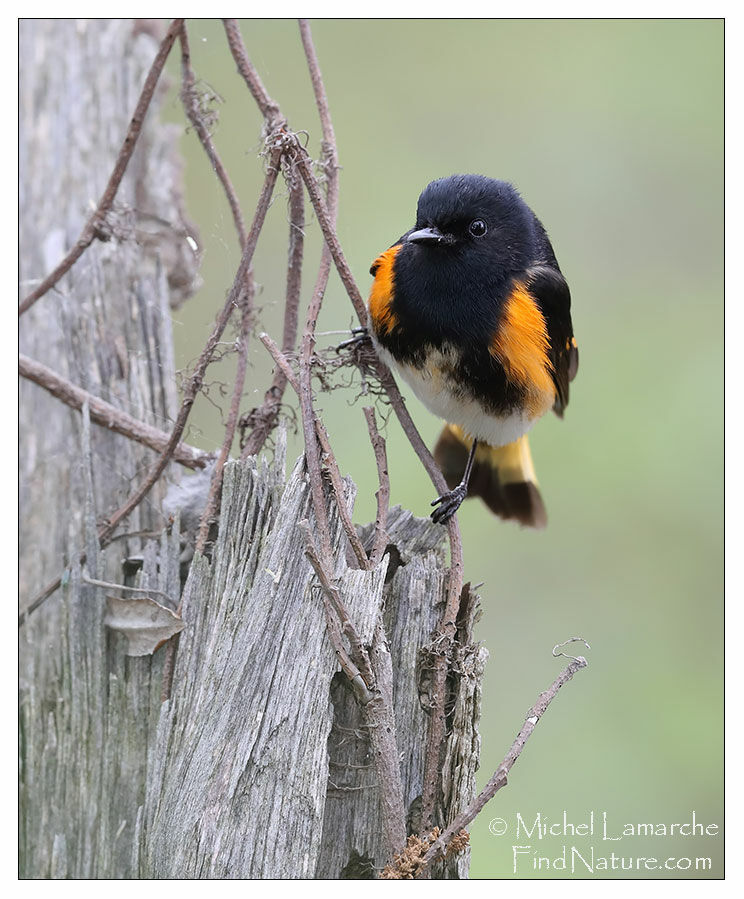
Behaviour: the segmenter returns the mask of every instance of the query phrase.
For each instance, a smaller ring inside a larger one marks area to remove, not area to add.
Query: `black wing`
[[[545,319],[550,343],[549,355],[552,366],[552,375],[556,388],[556,398],[553,408],[558,416],[562,417],[569,400],[569,382],[573,380],[578,370],[578,348],[574,338],[570,312],[570,291],[566,281],[558,268],[548,264],[534,266],[528,270],[529,279],[528,283],[530,293],[538,303]]]

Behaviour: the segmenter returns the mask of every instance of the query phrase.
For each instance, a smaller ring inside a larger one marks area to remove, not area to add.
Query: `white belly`
[[[451,424],[459,425],[469,436],[496,447],[512,443],[530,430],[538,418],[530,418],[526,412],[518,411],[502,416],[488,415],[476,401],[456,389],[442,372],[453,362],[446,352],[432,351],[427,361],[431,363],[425,370],[398,363],[391,354],[375,341],[377,350],[383,360],[405,380],[419,400],[433,413]]]

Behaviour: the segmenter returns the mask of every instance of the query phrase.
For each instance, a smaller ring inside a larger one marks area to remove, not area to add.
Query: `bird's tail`
[[[468,496],[480,496],[491,511],[504,519],[514,519],[524,526],[544,528],[547,522],[546,512],[538,487],[527,436],[524,435],[516,441],[505,446],[495,448],[479,441],[469,483]],[[450,488],[454,488],[462,478],[472,441],[458,426],[447,424],[441,434],[434,450],[434,456],[441,469]]]

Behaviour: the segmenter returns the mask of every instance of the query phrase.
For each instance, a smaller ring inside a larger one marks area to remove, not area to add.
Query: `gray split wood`
[[[91,585],[86,578],[152,588],[156,599],[181,594],[184,555],[173,494],[163,512],[164,483],[133,515],[127,530],[157,531],[174,511],[175,524],[158,539],[128,538],[98,550],[95,520],[120,502],[154,456],[150,450],[97,426],[30,383],[21,390],[21,603],[67,566],[63,587],[28,619],[21,630],[21,872],[24,877],[124,878],[139,877],[370,877],[384,864],[376,774],[360,713],[328,642],[317,583],[304,553],[299,522],[313,519],[307,478],[302,459],[286,479],[281,441],[274,462],[252,458],[227,465],[219,532],[211,559],[196,555],[185,582],[182,630],[171,699],[161,706],[162,650],[139,659],[126,656],[126,639],[105,626],[107,588]],[[171,262],[186,250],[172,138],[151,113],[117,201],[114,238],[93,244],[70,274],[21,319],[22,350],[91,392],[165,431],[173,418],[176,396],[168,301],[181,300],[189,264]],[[157,43],[127,21],[68,22],[21,22],[22,279],[42,278],[74,239],[108,174]],[[329,503],[336,580],[361,634],[384,669],[389,659],[408,826],[415,831],[427,726],[429,641],[445,596],[447,574],[441,528],[392,508],[387,524],[391,548],[375,572],[354,569],[333,504]],[[448,739],[443,756],[438,821],[449,822],[474,797],[479,745],[480,684],[486,651],[471,642],[475,603],[461,629],[448,695]],[[469,857],[465,851],[434,872],[443,877],[466,877]],[[161,223],[161,239],[141,237],[143,218]],[[130,557],[138,556],[142,570],[132,576]],[[356,488],[345,482],[350,505]]]

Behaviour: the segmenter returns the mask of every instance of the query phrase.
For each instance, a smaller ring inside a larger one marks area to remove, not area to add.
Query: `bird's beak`
[[[435,244],[452,243],[451,237],[442,233],[440,230],[434,227],[417,230],[408,235],[407,241],[419,244]]]

